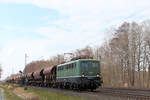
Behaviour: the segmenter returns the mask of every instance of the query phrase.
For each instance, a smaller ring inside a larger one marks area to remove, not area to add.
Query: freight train
[[[45,68],[38,71],[36,71],[29,73],[24,73],[16,75],[7,79],[6,82],[11,83],[22,84],[35,86],[48,87],[62,88],[73,89],[80,89],[78,90],[85,89],[89,89],[92,91],[99,87],[101,87],[103,82],[102,79],[102,77],[100,69],[100,62],[101,61],[92,59],[92,57],[86,56],[79,56],[81,57],[77,57],[70,60],[72,61],[67,62],[54,66]]]

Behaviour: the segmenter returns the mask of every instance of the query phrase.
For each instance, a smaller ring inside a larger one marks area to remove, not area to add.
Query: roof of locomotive
[[[92,59],[79,59],[77,60],[70,61],[62,64],[57,65],[59,66],[57,67],[62,66],[68,64],[69,64],[80,61],[98,61],[100,60]]]

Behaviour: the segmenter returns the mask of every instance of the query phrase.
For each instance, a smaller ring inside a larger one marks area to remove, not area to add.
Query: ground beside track
[[[8,100],[88,100],[83,98],[72,96],[70,96],[66,94],[60,93],[56,93],[48,91],[42,90],[37,89],[29,88],[27,90],[23,90],[25,89],[22,85],[21,88],[19,85],[13,84],[3,84],[1,85],[0,83],[0,85],[3,89],[7,90],[7,93],[5,94],[10,94],[13,96],[6,96],[8,97],[6,98],[11,97],[10,99],[5,99]]]
[[[41,87],[28,87],[28,90],[24,90],[24,87],[19,87],[18,85],[14,85],[10,84],[12,85],[8,84],[10,85],[6,85],[6,87],[10,87],[9,91],[11,91],[16,94],[19,94],[19,97],[23,97],[22,99],[9,99],[12,100],[24,100],[23,98],[26,98],[27,95],[28,97],[29,98],[25,100],[143,100],[143,99],[129,98],[125,98],[119,95],[114,94],[111,92],[107,92],[106,90],[108,89],[104,88],[100,88],[93,92],[85,91],[77,91],[61,89]],[[118,91],[118,87],[117,89],[109,89],[114,92],[115,92],[119,91],[120,93],[120,88]],[[140,94],[144,92],[144,94],[146,93],[143,89],[140,93],[139,91]],[[128,92],[128,90],[126,91],[124,91],[124,88],[123,91],[124,92],[126,92],[124,93]],[[144,99],[145,100],[150,100],[150,99]],[[134,94],[134,91],[131,92],[133,92]],[[106,92],[107,94],[104,93]],[[130,92],[132,91],[129,91]],[[34,98],[31,98],[32,97]]]
[[[56,93],[61,93],[66,94],[72,96],[83,98],[86,98],[88,100],[135,100],[137,99],[130,98],[126,99],[128,98],[124,98],[117,96],[109,95],[105,95],[101,93],[101,88],[100,88],[93,92],[87,91],[77,91],[62,89],[49,88],[43,87],[45,88],[41,87],[29,87],[31,88],[40,90],[49,91]],[[68,98],[67,100],[69,100]]]
[[[25,100],[23,99],[14,93],[6,87],[5,88],[6,85],[0,83],[0,88],[4,91],[0,91],[4,93],[0,94],[2,95],[2,100]]]

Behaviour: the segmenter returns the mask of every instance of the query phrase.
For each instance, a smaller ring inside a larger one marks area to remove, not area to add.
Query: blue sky
[[[63,15],[59,13],[57,10],[45,8],[40,8],[34,5],[28,4],[23,4],[7,3],[1,2],[0,5],[0,10],[1,14],[0,19],[0,36],[3,38],[0,38],[1,42],[2,40],[1,45],[4,45],[7,41],[8,40],[18,39],[33,38],[40,39],[43,37],[39,34],[36,34],[35,30],[39,28],[39,27],[43,27],[46,26],[51,25],[52,22],[60,18],[63,19],[68,17]],[[3,42],[4,41],[6,42]]]
[[[104,0],[0,0],[0,65],[1,63],[4,71],[2,78],[3,80],[7,76],[13,73],[17,73],[19,70],[23,70],[24,66],[24,54],[27,53],[29,57],[28,58],[28,63],[34,60],[44,59],[48,59],[52,56],[58,54],[62,54],[66,52],[71,52],[77,49],[83,48],[87,45],[93,46],[103,44],[104,38],[108,38],[106,32],[113,27],[117,27],[125,21],[132,22],[132,21],[141,22],[150,18],[150,1],[148,0]]]
[[[52,20],[52,21],[57,19],[57,18],[61,16],[58,11],[51,9],[46,8],[42,8],[42,9],[36,6],[29,4],[30,5],[24,4],[17,4],[7,3],[9,4],[5,3],[0,3],[0,7],[1,17],[0,15],[1,26],[6,26],[11,25],[9,26],[24,27],[36,27],[49,25],[49,22],[48,24],[47,19]]]
[[[50,25],[49,21],[53,21],[58,19],[60,16],[63,17],[62,15],[59,15],[59,12],[55,10],[46,8],[42,8],[42,9],[36,6],[29,4],[30,5],[25,4],[21,4],[5,3],[1,2],[0,5],[0,13],[1,11],[0,20],[0,36],[3,38],[0,38],[0,39],[3,43],[0,44],[3,45],[4,41],[15,39],[34,38],[41,38],[41,35],[35,33],[34,29],[38,28],[39,27]]]

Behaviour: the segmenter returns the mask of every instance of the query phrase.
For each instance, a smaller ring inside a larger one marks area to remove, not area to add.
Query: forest
[[[73,55],[71,56],[75,56],[86,55],[93,56],[94,59],[96,59],[100,60],[101,64],[100,68],[102,73],[104,84],[103,83],[104,86],[125,87],[131,87],[146,88],[150,87],[150,20],[146,20],[144,21],[139,23],[135,22],[126,22],[122,23],[119,27],[115,28],[112,28],[104,33],[107,35],[103,43],[103,44],[93,47],[87,45],[85,48],[74,50]],[[24,73],[42,69],[43,68],[59,64],[64,61],[66,60],[64,56],[64,54],[60,55],[57,55],[50,58],[52,59],[44,60],[34,61],[28,64],[24,70]]]

